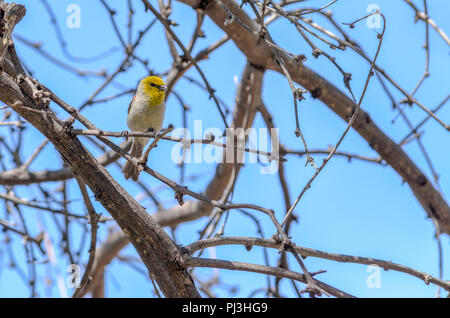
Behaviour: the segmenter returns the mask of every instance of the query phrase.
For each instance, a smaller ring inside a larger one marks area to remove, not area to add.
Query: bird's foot
[[[125,140],[128,140],[129,132],[128,130],[123,130],[120,134],[121,137],[125,138]]]

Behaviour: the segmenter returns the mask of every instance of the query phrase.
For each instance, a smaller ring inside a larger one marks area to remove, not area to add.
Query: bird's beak
[[[162,91],[166,92],[167,91],[167,87],[165,85],[161,85],[159,88],[160,91]]]

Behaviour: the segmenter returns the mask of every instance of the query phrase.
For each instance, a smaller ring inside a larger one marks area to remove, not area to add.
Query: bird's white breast
[[[158,130],[161,128],[163,122],[165,109],[165,103],[163,102],[156,106],[151,106],[151,101],[149,96],[142,92],[138,89],[129,111],[127,119],[127,125],[131,131],[147,131],[151,128]]]

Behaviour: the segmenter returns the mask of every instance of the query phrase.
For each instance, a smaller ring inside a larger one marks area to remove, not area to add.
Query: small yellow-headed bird
[[[139,84],[136,93],[131,102],[128,109],[127,126],[132,131],[146,132],[151,130],[158,131],[161,129],[164,117],[165,109],[165,93],[167,89],[162,79],[156,76],[150,76],[142,79]],[[131,155],[141,159],[143,149],[150,139],[145,137],[133,137],[131,149]],[[139,175],[139,170],[131,161],[127,161],[122,170],[126,179],[131,178],[137,182]]]

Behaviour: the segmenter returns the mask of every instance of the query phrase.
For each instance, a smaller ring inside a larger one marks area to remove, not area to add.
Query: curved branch
[[[450,292],[450,282],[442,280],[424,272],[399,264],[388,261],[366,257],[354,256],[342,254],[331,253],[305,247],[295,246],[294,248],[296,252],[304,257],[315,257],[339,262],[360,264],[369,265],[377,265],[386,270],[392,270],[405,273],[421,279],[427,284],[431,283],[441,287]],[[197,241],[185,247],[191,255],[196,251],[202,249],[215,246],[228,245],[244,245],[248,251],[253,246],[257,246],[280,249],[281,245],[273,240],[268,239],[245,237],[215,237],[198,241]]]
[[[238,90],[233,117],[233,127],[241,127],[246,129],[252,125],[258,106],[261,101],[261,97],[262,81],[264,72],[248,64],[247,64],[243,72],[241,83]],[[157,223],[163,227],[167,226],[176,227],[178,224],[194,220],[209,214],[213,209],[213,205],[203,201],[187,201],[181,206],[178,205],[166,210],[161,210],[151,215]],[[122,231],[116,231],[110,235],[106,241],[100,246],[96,258],[96,262],[92,271],[93,278],[90,286],[96,286],[96,281],[102,277],[106,267],[129,242],[129,240]],[[230,163],[222,163],[217,165],[216,171],[206,188],[204,192],[204,196],[212,200],[219,200],[233,176],[233,170],[237,165]],[[254,95],[253,101],[250,106],[246,102],[251,91]],[[237,166],[236,174],[240,171]]]
[[[73,178],[74,176],[72,170],[69,168],[62,168],[64,169],[54,170],[30,171],[23,169],[16,169],[0,172],[0,185],[28,185],[34,183],[38,183],[56,181],[61,181]],[[98,162],[105,167],[118,160],[121,156],[111,149],[110,151],[106,152],[97,158]],[[119,145],[124,151],[128,151],[131,146],[131,141],[125,141]]]

